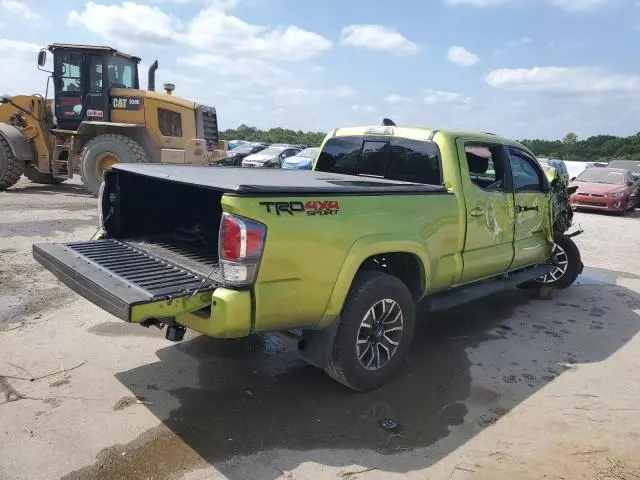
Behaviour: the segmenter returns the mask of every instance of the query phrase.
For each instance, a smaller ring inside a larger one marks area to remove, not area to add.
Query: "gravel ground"
[[[96,200],[83,192],[77,180],[53,187],[22,182],[0,196],[0,479],[266,479],[352,478],[357,479],[431,478],[436,479],[631,479],[640,477],[640,419],[637,402],[640,397],[640,256],[640,211],[624,218],[600,214],[577,213],[576,221],[586,232],[576,238],[587,268],[577,284],[546,301],[534,299],[527,292],[511,291],[429,318],[419,326],[410,362],[396,381],[372,393],[354,394],[298,360],[295,354],[271,336],[238,341],[219,341],[189,334],[182,343],[167,343],[161,331],[124,324],[71,292],[31,259],[32,243],[89,238],[97,225]],[[379,422],[386,418],[396,421],[399,428],[386,431]]]

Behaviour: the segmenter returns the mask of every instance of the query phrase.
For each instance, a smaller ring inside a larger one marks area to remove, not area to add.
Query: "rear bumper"
[[[186,269],[115,240],[100,240],[65,244],[38,244],[33,246],[33,257],[68,287],[107,312],[124,321],[138,323],[151,319],[175,318],[176,322],[206,335],[225,338],[247,336],[251,331],[252,307],[251,292],[221,288]]]
[[[575,194],[570,197],[570,204],[573,209],[586,209],[593,210],[616,211],[621,211],[628,208],[627,199],[622,198],[597,197]]]

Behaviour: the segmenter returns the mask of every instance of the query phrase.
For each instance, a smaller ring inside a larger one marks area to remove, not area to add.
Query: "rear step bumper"
[[[61,244],[37,244],[33,246],[33,255],[36,260],[70,288],[90,301],[120,319],[127,321],[141,321],[133,315],[133,307],[160,302],[169,305],[176,299],[189,297],[197,290],[201,292],[212,292],[218,285],[191,271],[170,263],[118,240],[107,239],[101,240]],[[171,308],[165,308],[167,316],[194,310],[203,306],[200,298],[192,301],[178,302]]]

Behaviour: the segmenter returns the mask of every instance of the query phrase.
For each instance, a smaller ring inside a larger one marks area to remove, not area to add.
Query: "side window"
[[[543,192],[545,183],[544,178],[544,174],[540,168],[536,165],[535,161],[523,152],[513,149],[509,149],[509,157],[513,180],[514,188],[515,192],[529,191],[530,192]]]
[[[134,65],[133,61],[123,58],[115,56],[108,57],[108,75],[110,87],[123,88],[134,88]]]
[[[357,175],[358,171],[358,159],[362,145],[362,137],[335,137],[327,141],[322,150],[316,164],[316,170],[333,173],[351,175]]]
[[[486,191],[506,191],[506,186],[502,151],[502,147],[498,145],[494,145],[465,143],[465,151],[470,178],[473,184]]]
[[[158,119],[160,132],[163,136],[178,137],[182,137],[182,128],[181,115],[179,112],[158,108]]]
[[[81,77],[80,70],[82,54],[69,52],[62,55],[58,68],[58,77],[59,87],[61,92],[80,92],[81,88]]]
[[[440,166],[440,157],[438,149],[436,145],[430,142],[420,141],[398,138],[392,140],[389,149],[389,160],[387,164],[386,178],[394,180],[435,185],[442,185]]]
[[[384,177],[386,169],[388,148],[389,142],[383,141],[364,141],[363,144],[361,157],[358,166],[358,175],[366,175]]]
[[[91,93],[102,93],[103,89],[102,84],[102,71],[103,65],[101,56],[96,56],[92,55],[90,58],[89,79],[89,88]]]

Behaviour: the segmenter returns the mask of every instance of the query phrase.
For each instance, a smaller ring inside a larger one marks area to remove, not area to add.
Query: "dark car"
[[[242,160],[248,156],[259,152],[267,148],[269,145],[262,143],[245,143],[247,144],[242,144],[227,153],[226,159],[221,162],[220,161],[221,165],[228,166],[235,166],[242,167]]]
[[[601,210],[615,212],[623,215],[629,210],[635,208],[637,200],[639,187],[630,170],[617,168],[602,167],[585,169],[570,185],[578,188],[570,197],[570,202],[573,210]]]

